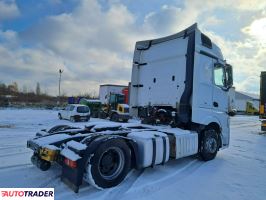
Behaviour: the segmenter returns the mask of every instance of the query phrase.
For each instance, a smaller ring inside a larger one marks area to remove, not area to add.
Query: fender
[[[209,116],[207,117],[203,120],[203,124],[207,126],[208,125],[212,123],[214,123],[218,124],[219,128],[220,128],[220,132],[219,137],[221,148],[223,145],[223,134],[221,126],[222,127],[221,121],[220,123],[219,119],[214,116]]]
[[[84,142],[88,147],[82,153],[82,158],[78,160],[77,161],[77,168],[73,169],[69,167],[63,163],[62,171],[61,180],[71,187],[76,193],[79,191],[79,188],[82,183],[85,170],[86,167],[88,163],[93,163],[93,160],[90,159],[101,143],[102,144],[109,140],[122,139],[126,142],[133,153],[134,162],[133,163],[135,168],[139,168],[139,162],[138,149],[135,141],[129,138],[117,135],[113,135],[99,134],[96,133],[91,135],[83,140],[83,144]]]
[[[103,143],[107,141],[112,140],[120,139],[124,140],[129,147],[132,153],[132,155],[131,159],[133,166],[131,167],[138,169],[142,168],[141,167],[139,163],[140,163],[139,152],[137,144],[135,140],[130,138],[118,135],[102,135],[101,137],[97,137],[90,145],[88,148],[92,148],[90,155],[85,154],[87,155],[84,156],[88,156],[87,159],[96,151],[98,146]],[[89,162],[93,162],[93,160],[89,160]],[[87,163],[86,163],[84,167],[85,167]]]
[[[221,123],[218,118],[217,118],[214,116],[210,116],[206,117],[203,121],[203,124],[206,125],[210,124],[211,123],[216,123],[220,126],[218,127],[222,127],[221,124]]]

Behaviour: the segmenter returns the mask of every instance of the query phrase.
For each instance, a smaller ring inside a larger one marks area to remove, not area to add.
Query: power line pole
[[[60,98],[61,92],[60,94],[61,86],[61,76],[63,72],[63,70],[59,69],[59,92],[58,101],[58,105],[60,105]]]

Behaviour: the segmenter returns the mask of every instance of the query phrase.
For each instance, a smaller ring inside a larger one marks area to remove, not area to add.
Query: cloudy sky
[[[36,88],[36,83],[40,82],[42,90],[56,96],[58,89],[58,71],[60,67],[63,71],[62,90],[68,95],[76,95],[82,93],[98,93],[99,84],[108,83],[127,84],[130,79],[132,58],[135,42],[139,40],[148,39],[169,35],[180,31],[196,22],[201,30],[220,46],[226,59],[234,68],[235,85],[237,90],[255,93],[259,92],[259,79],[260,71],[266,70],[266,0],[209,0],[204,1],[192,0],[181,1],[177,0],[64,0],[0,0],[0,81],[7,84],[16,81],[21,89],[25,87],[32,89]]]

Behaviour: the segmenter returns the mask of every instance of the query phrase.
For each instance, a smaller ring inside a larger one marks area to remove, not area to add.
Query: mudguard
[[[83,151],[78,154],[81,156],[81,159],[77,160],[77,167],[75,168],[71,168],[64,163],[63,163],[62,167],[62,171],[61,180],[65,183],[77,193],[78,193],[80,185],[82,185],[84,172],[86,167],[88,163],[93,163],[93,160],[90,160],[91,154],[92,156],[97,149],[99,145],[109,140],[122,139],[124,139],[133,153],[132,154],[133,167],[138,169],[139,167],[140,169],[139,162],[138,148],[135,141],[129,138],[117,135],[113,135],[99,134],[96,133],[91,135],[83,140],[82,143],[86,144],[88,147]]]

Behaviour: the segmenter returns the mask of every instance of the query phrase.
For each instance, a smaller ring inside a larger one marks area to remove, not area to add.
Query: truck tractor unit
[[[197,27],[197,23],[174,35],[158,39],[137,42],[135,48],[131,81],[130,96],[130,112],[137,117],[141,117],[144,122],[150,124],[132,123],[96,122],[88,126],[86,132],[71,134],[65,132],[61,134],[57,132],[49,134],[43,134],[28,141],[28,147],[34,151],[32,162],[40,168],[41,163],[59,163],[62,167],[61,180],[77,192],[84,181],[97,188],[108,188],[113,187],[121,183],[131,169],[140,169],[151,167],[156,169],[156,165],[164,165],[170,160],[196,155],[204,161],[208,161],[214,159],[218,151],[229,146],[230,135],[228,110],[230,106],[229,92],[233,83],[232,66],[226,63],[219,48],[205,35]],[[43,169],[50,168],[44,166]],[[112,100],[115,98],[110,96]]]
[[[262,131],[266,131],[266,71],[262,71],[264,72],[261,72],[260,81],[260,103],[259,112],[259,116],[261,120],[261,129]]]

